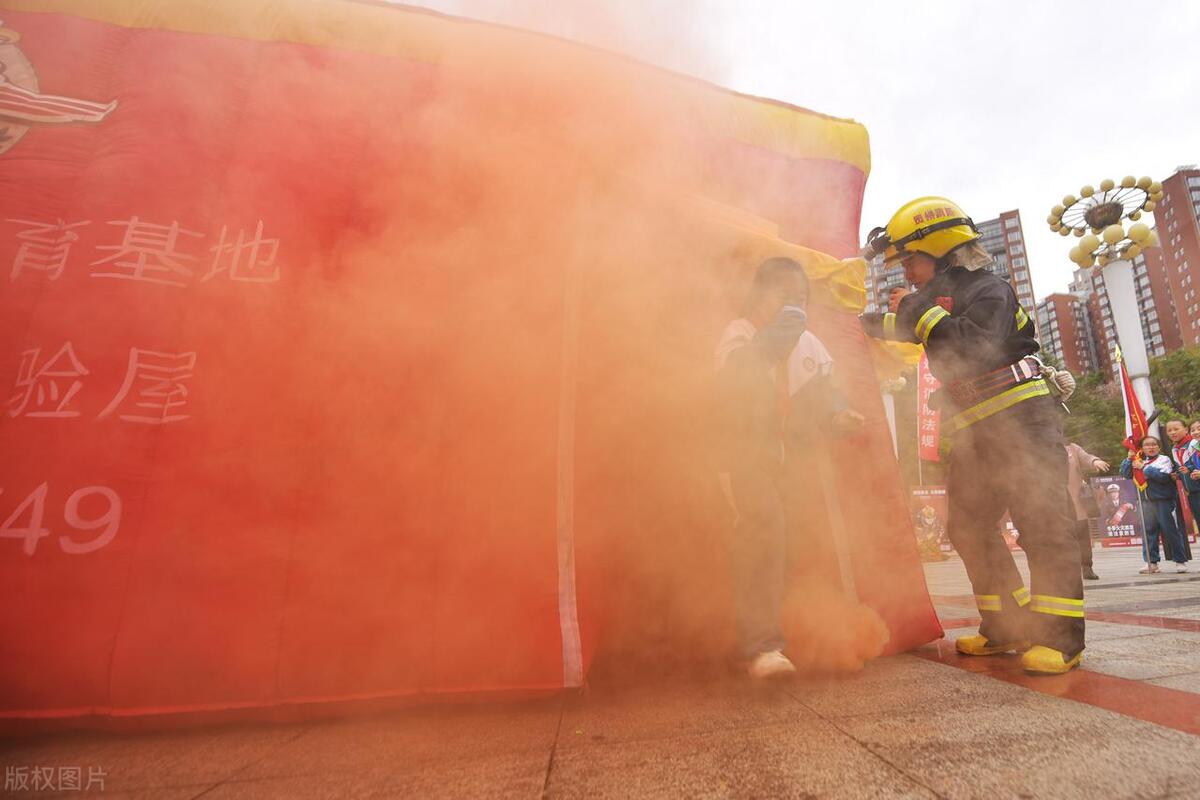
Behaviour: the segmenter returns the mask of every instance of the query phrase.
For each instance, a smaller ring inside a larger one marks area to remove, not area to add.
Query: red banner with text
[[[930,371],[927,355],[922,354],[917,370],[918,394],[918,448],[919,458],[926,461],[939,461],[940,427],[940,411],[930,406],[930,397],[939,388],[940,384]]]

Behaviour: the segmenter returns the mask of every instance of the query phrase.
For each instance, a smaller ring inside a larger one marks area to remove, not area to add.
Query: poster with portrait
[[[1102,547],[1138,546],[1142,545],[1143,523],[1137,489],[1132,480],[1113,476],[1091,477],[1089,484],[1100,512],[1098,526]]]
[[[912,487],[910,510],[922,561],[943,561],[953,550],[946,531],[948,512],[946,489],[942,486]]]

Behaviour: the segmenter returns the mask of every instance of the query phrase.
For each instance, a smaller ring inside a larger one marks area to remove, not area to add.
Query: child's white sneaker
[[[760,653],[754,658],[749,667],[750,677],[761,680],[782,677],[794,674],[797,670],[793,663],[779,650]]]

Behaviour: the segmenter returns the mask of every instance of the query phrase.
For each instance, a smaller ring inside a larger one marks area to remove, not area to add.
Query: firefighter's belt
[[[1039,377],[1035,379],[1017,383],[967,407],[952,418],[950,422],[951,431],[960,430],[1029,399],[1050,394],[1049,388],[1045,380]]]
[[[1034,380],[1040,376],[1040,366],[1036,360],[1030,357],[1026,357],[1013,364],[973,378],[946,384],[947,392],[959,408],[967,408],[1018,385]]]

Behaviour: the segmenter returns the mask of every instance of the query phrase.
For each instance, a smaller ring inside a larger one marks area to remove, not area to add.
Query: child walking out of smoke
[[[730,550],[739,647],[753,677],[766,678],[795,673],[795,666],[783,652],[786,644],[780,624],[789,575],[786,471],[790,459],[802,458],[800,424],[816,420],[830,422],[841,431],[860,427],[864,418],[850,408],[831,382],[833,359],[819,339],[807,329],[808,280],[799,264],[788,258],[773,258],[760,264],[740,317],[728,324],[717,348],[719,411],[722,418],[721,487],[733,513],[733,533]]]

